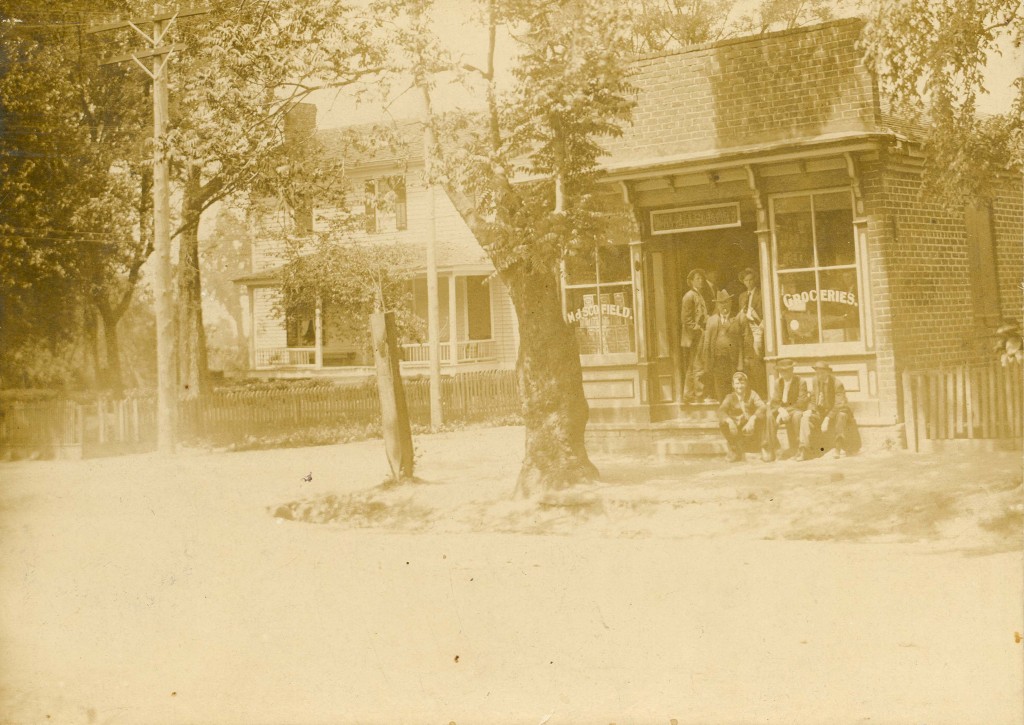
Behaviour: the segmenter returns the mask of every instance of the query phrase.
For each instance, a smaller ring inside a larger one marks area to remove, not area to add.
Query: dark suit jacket
[[[760,288],[756,287],[752,290],[753,294],[753,300],[751,305],[757,316],[757,320],[763,319],[763,300]],[[742,312],[746,310],[748,297],[752,294],[745,289],[739,294],[737,312]]]
[[[778,409],[784,407],[791,410],[804,410],[808,407],[810,396],[806,381],[795,375],[789,389],[787,398],[783,399],[784,382],[780,375],[775,378],[771,404],[773,408]]]
[[[680,343],[681,347],[689,348],[699,341],[707,320],[707,307],[701,294],[691,289],[682,297],[681,312],[681,320]]]
[[[851,414],[844,387],[835,377],[830,375],[825,381],[823,385],[819,385],[815,379],[810,401],[810,409],[823,418],[829,418],[842,409]]]
[[[705,360],[705,369],[711,369],[714,364],[719,337],[724,335],[727,339],[729,350],[729,357],[735,369],[739,369],[742,351],[742,326],[740,318],[734,314],[724,325],[721,317],[716,313],[709,317],[703,343],[703,356]]]

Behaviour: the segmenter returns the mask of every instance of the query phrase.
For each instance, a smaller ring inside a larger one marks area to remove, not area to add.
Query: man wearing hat
[[[778,447],[777,430],[784,429],[787,435],[787,448],[783,455],[784,459],[795,454],[799,446],[800,421],[808,407],[810,396],[806,382],[794,374],[794,361],[790,359],[780,359],[775,364],[777,375],[772,386],[773,392],[766,415],[766,428],[768,439],[765,448],[773,454]]]
[[[731,379],[732,391],[725,395],[718,412],[720,429],[729,447],[729,460],[733,462],[743,460],[746,452],[757,452],[764,440],[765,406],[759,395],[749,387],[748,376],[742,372],[735,372]],[[771,460],[770,451],[763,450],[762,454],[765,461]]]
[[[704,382],[704,372],[701,351],[705,327],[709,316],[703,293],[706,281],[706,272],[700,268],[694,268],[687,276],[687,282],[690,288],[683,296],[681,306],[681,319],[680,344],[684,369],[684,380],[683,399],[684,403],[699,402],[703,396]]]
[[[767,396],[768,392],[764,360],[762,295],[757,283],[758,278],[755,271],[748,267],[741,272],[738,278],[745,288],[738,296],[738,315],[741,319],[742,344],[741,369],[749,375],[751,387],[763,396]]]
[[[830,434],[834,440],[834,456],[839,459],[856,448],[856,428],[852,411],[847,401],[844,385],[835,378],[829,365],[823,361],[817,361],[813,367],[815,374],[814,383],[807,412],[800,417],[799,448],[796,459],[804,460],[811,456],[812,448],[812,436],[820,440],[823,434]]]
[[[732,296],[724,289],[719,289],[716,298],[716,312],[708,318],[704,342],[705,374],[711,379],[716,400],[721,401],[732,390],[731,377],[738,370],[742,346],[742,331],[740,318],[731,314],[731,304]]]
[[[996,334],[999,338],[995,351],[999,354],[1001,364],[1005,367],[1013,363],[1024,363],[1024,341],[1020,328],[1014,321],[1005,322],[997,329]]]

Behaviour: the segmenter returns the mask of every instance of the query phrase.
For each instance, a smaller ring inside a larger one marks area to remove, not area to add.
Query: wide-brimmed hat
[[[706,281],[707,277],[707,274],[705,270],[701,268],[693,268],[688,274],[686,279],[688,284],[692,284],[693,278],[695,275],[700,274]]]
[[[724,288],[719,290],[715,299],[716,303],[727,302],[731,300],[733,296]]]
[[[832,370],[828,363],[822,360],[818,360],[813,366],[814,371],[824,371],[831,372]]]
[[[776,361],[775,365],[777,370],[782,371],[793,370],[795,364],[793,360],[788,358]]]

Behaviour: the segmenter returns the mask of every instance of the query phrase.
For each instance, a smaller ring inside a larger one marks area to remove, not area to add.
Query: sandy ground
[[[15,723],[742,723],[1021,723],[1024,719],[1024,654],[1013,633],[1023,631],[1020,454],[927,457],[890,453],[804,463],[673,463],[603,457],[603,482],[544,505],[508,500],[521,454],[521,430],[507,427],[419,437],[419,484],[380,488],[385,469],[380,442],[250,453],[187,453],[172,460],[149,455],[81,462],[0,463],[0,721]],[[289,514],[334,521],[320,526],[273,516],[290,502]]]

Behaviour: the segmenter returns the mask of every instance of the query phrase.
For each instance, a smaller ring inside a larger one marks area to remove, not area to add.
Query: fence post
[[[914,452],[919,452],[917,425],[915,418],[915,414],[911,376],[909,372],[905,370],[902,373],[903,407],[906,440],[908,449]]]
[[[914,390],[913,398],[915,407],[915,419],[917,423],[918,437],[918,450],[922,449],[921,442],[926,439],[931,439],[933,433],[929,429],[930,424],[928,419],[926,403],[925,397],[929,391],[928,379],[928,375],[915,375],[912,379]]]
[[[967,436],[970,440],[974,438],[974,413],[975,409],[974,400],[973,369],[968,365],[964,365],[965,374],[964,378],[965,390],[965,407],[967,432]]]

